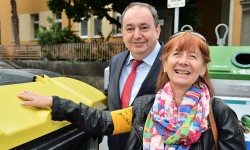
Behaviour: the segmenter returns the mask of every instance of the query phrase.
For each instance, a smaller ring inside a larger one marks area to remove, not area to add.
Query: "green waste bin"
[[[250,115],[250,57],[250,46],[210,46],[210,52],[212,61],[209,65],[209,73],[211,77],[212,84],[214,88],[216,96],[222,99],[235,111],[237,115],[239,120],[241,120],[241,117],[245,115]],[[250,150],[250,133],[245,134],[245,139],[247,144],[248,150]]]
[[[233,96],[246,97],[250,97],[250,46],[210,46],[211,59],[212,59],[211,63],[209,65],[209,73],[212,79],[212,82],[215,89],[216,95],[223,96]]]

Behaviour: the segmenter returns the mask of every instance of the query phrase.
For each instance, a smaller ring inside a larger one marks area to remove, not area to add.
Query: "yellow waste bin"
[[[75,101],[77,103],[83,103],[91,107],[100,109],[102,110],[106,108],[106,96],[102,92],[83,82],[71,78],[63,77],[50,78],[46,76],[42,77],[36,76],[35,82],[7,85],[0,86],[1,103],[0,108],[0,150],[15,149],[42,149],[40,150],[48,149],[85,149],[86,143],[85,143],[91,136],[84,132],[80,131],[68,122],[66,121],[51,121],[51,109],[47,108],[41,109],[33,107],[24,107],[20,105],[21,100],[16,96],[25,90],[26,90],[43,95],[55,95]]]

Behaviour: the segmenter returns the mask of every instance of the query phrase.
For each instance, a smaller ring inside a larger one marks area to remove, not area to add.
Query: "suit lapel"
[[[120,98],[120,93],[119,82],[123,67],[126,62],[127,58],[129,55],[129,51],[125,51],[124,53],[125,54],[118,58],[119,60],[115,61],[116,64],[114,66],[115,71],[114,73],[114,77],[113,75],[114,79],[115,91],[114,93],[115,95],[114,97],[116,104],[114,104],[118,107],[116,108],[120,108],[121,107]]]
[[[162,46],[161,49],[158,54],[155,61],[154,62],[148,74],[142,84],[140,90],[139,88],[139,92],[138,92],[136,97],[147,94],[153,94],[155,91],[155,86],[161,67],[162,63],[160,59],[159,59],[162,53],[164,46]]]

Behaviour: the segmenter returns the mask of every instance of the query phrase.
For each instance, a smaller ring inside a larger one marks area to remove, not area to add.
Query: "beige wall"
[[[21,44],[37,44],[36,40],[34,38],[33,28],[33,24],[31,14],[39,13],[39,19],[41,24],[39,25],[47,26],[48,24],[47,19],[48,15],[52,17],[52,12],[49,11],[46,4],[47,0],[16,0],[17,6],[17,11],[19,19],[19,30],[20,40]],[[11,8],[10,1],[8,0],[0,0],[0,18],[2,23],[1,24],[1,44],[4,45],[10,45],[14,44],[13,41],[13,35],[11,22]]]
[[[32,19],[31,14],[39,14],[39,20],[40,26],[47,26],[49,25],[47,19],[48,16],[53,17],[53,15],[51,11],[47,8],[47,3],[46,5],[47,0],[16,0],[17,6],[17,11],[19,18],[19,28],[20,40],[21,44],[37,44],[37,42],[34,38],[33,27],[33,23]],[[1,44],[6,45],[13,45],[14,43],[13,38],[14,40],[11,22],[11,17],[10,19],[11,14],[10,1],[6,0],[0,0],[0,10],[1,28],[0,26],[1,32],[0,30],[1,38]],[[102,30],[104,37],[107,37],[110,32],[112,31],[112,27],[114,27],[114,25],[109,24],[109,22],[105,19],[103,19],[102,24]],[[99,37],[94,37],[94,28],[93,30],[94,23],[93,18],[90,18],[88,24],[88,37],[91,38],[97,38]],[[76,31],[76,34],[80,35],[80,23],[74,23],[71,19],[71,23],[72,27],[71,26],[72,31]],[[67,17],[63,12],[62,17],[62,27],[65,28],[68,26],[68,21]],[[120,36],[111,39],[111,41],[120,41],[122,40]],[[116,15],[113,12],[112,15]]]
[[[29,43],[31,41],[37,41],[34,38],[34,33],[33,22],[31,14],[20,14],[19,16],[19,20],[22,20],[19,23],[20,40],[21,41],[27,43]],[[39,12],[39,20],[40,26],[44,26],[48,27],[49,25],[47,19],[50,15],[51,18],[53,15],[50,11],[47,11],[43,12]]]
[[[111,32],[113,27],[115,26],[113,24],[112,26],[106,18],[103,19],[103,24],[102,31],[104,35],[104,37],[107,37],[110,33]]]
[[[31,29],[33,29],[32,23],[31,21],[31,17],[28,13],[28,15],[26,14],[23,14],[19,15],[19,20],[23,20],[19,22],[19,29],[20,41],[30,41],[31,39],[34,40],[30,37],[33,36],[33,32],[32,34]]]
[[[47,0],[16,0],[17,6],[18,14],[26,14],[31,13],[29,14],[38,13],[42,11],[47,11],[49,10],[47,6]],[[5,0],[1,0],[3,1]],[[9,4],[9,1],[8,2]]]
[[[11,13],[10,8],[10,1],[6,0],[0,0],[0,11],[1,27],[1,44],[11,44],[12,39],[11,36],[11,18],[10,11]]]

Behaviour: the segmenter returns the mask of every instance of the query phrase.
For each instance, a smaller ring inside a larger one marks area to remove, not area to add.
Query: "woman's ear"
[[[163,62],[163,69],[164,73],[167,73],[167,66],[166,62]]]
[[[203,65],[203,66],[200,73],[200,77],[204,77],[204,76],[206,72],[207,65]]]

